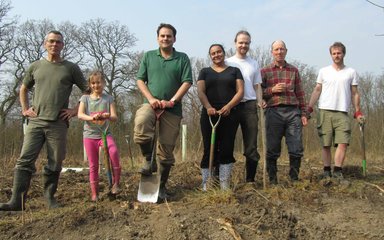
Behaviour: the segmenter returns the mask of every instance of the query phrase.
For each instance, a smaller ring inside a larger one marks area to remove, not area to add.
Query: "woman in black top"
[[[209,49],[209,55],[212,61],[211,67],[204,68],[200,71],[197,83],[199,98],[203,106],[200,121],[204,147],[204,153],[201,163],[201,167],[203,182],[203,190],[206,190],[206,183],[209,177],[209,164],[210,142],[212,128],[208,118],[211,116],[213,124],[217,121],[218,115],[221,115],[221,119],[216,131],[215,155],[214,165],[219,168],[219,177],[221,189],[228,190],[230,185],[230,180],[232,167],[235,160],[233,156],[234,142],[239,123],[237,115],[236,105],[239,103],[243,96],[244,86],[242,74],[238,68],[225,65],[225,52],[223,46],[219,44],[212,44]]]

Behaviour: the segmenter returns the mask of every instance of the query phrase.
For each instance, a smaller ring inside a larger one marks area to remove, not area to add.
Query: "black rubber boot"
[[[267,170],[269,178],[269,183],[273,185],[276,185],[278,183],[277,176],[277,164],[276,160],[271,159],[267,159]]]
[[[253,161],[252,159],[247,158],[246,161],[246,182],[255,182],[255,178],[257,169],[258,163],[257,161]]]
[[[152,151],[153,151],[151,143],[146,143],[144,144],[140,144],[140,148],[142,153],[145,158],[145,160],[143,166],[138,172],[142,174],[148,176],[152,175],[153,172],[157,172],[157,166],[156,159],[153,159],[152,163],[151,165]]]
[[[294,181],[298,181],[299,179],[299,173],[301,162],[301,158],[295,157],[290,157],[290,168],[289,175],[291,180]]]
[[[13,185],[12,196],[10,200],[6,203],[0,203],[0,211],[20,211],[24,208],[28,190],[29,188],[32,175],[32,173],[24,170],[18,170],[16,169],[14,174]]]
[[[49,208],[51,209],[60,207],[54,196],[57,190],[60,173],[59,171],[54,172],[45,169],[43,174],[44,190],[44,197],[46,198],[48,205]]]
[[[171,168],[171,165],[165,165],[161,164],[160,167],[160,175],[161,173],[160,181],[160,185],[158,199],[159,197],[158,202],[162,202],[166,199],[169,198],[169,193],[168,193],[166,188],[166,184],[168,180]]]

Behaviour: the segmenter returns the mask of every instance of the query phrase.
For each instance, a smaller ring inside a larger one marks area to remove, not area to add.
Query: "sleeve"
[[[239,79],[244,80],[243,76],[239,68],[235,67],[233,68],[235,68],[236,78],[237,79]]]
[[[136,74],[137,79],[144,80],[142,81],[146,82],[148,81],[147,68],[147,57],[148,53],[146,52],[143,57],[140,63],[139,69],[137,75]]]
[[[86,97],[86,95],[82,95],[79,100],[79,102],[87,103],[86,102],[87,95]]]
[[[202,68],[204,69],[201,69],[198,76],[197,81],[201,80],[205,80],[206,78],[206,68]]]
[[[320,69],[317,77],[316,83],[322,84],[323,82],[323,69]]]
[[[296,68],[295,75],[295,79],[296,77],[295,84],[295,91],[296,97],[299,103],[299,107],[301,110],[302,111],[302,115],[306,115],[306,108],[305,97],[305,93],[303,89],[301,78],[298,70]]]
[[[30,89],[34,86],[35,82],[33,74],[35,67],[37,64],[37,62],[33,62],[27,70],[24,76],[23,80],[23,84],[29,89]]]
[[[357,86],[359,82],[359,78],[357,73],[354,69],[351,75],[352,79],[351,85]]]
[[[255,71],[255,75],[253,81],[253,85],[260,84],[262,83],[262,79],[261,74],[259,63],[255,60],[255,65],[254,65],[256,73]]]
[[[82,72],[77,64],[72,63],[72,71],[73,83],[83,92],[85,92],[87,89],[87,83]]]
[[[263,98],[266,100],[270,99],[273,96],[272,91],[272,87],[268,87],[268,80],[267,73],[268,69],[264,68],[262,69],[261,70],[261,77],[262,81],[261,86],[262,88]]]
[[[181,83],[188,82],[192,84],[192,70],[189,58],[186,54],[182,54],[184,55],[183,60],[183,64]]]

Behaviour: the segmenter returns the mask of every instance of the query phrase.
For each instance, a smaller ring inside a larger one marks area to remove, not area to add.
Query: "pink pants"
[[[99,180],[98,169],[99,171],[99,149],[100,145],[102,148],[103,144],[103,143],[102,139],[96,139],[84,138],[83,141],[86,153],[88,158],[90,171],[89,169],[90,174],[89,178],[91,183],[98,182]],[[107,136],[107,140],[109,153],[109,156],[111,163],[113,169],[110,170],[114,171],[118,171],[121,169],[120,164],[119,156],[116,144],[112,136]],[[114,178],[113,182],[115,183],[116,181]]]

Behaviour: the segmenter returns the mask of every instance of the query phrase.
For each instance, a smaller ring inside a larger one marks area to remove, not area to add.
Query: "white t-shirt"
[[[254,85],[259,84],[262,82],[259,64],[256,60],[248,56],[244,59],[239,58],[235,56],[233,56],[225,60],[227,65],[239,68],[243,76],[244,82],[244,96],[242,101],[255,100],[256,100],[256,93],[254,87]]]
[[[346,66],[341,70],[338,71],[331,65],[320,69],[317,79],[316,83],[322,84],[322,89],[321,94],[319,100],[319,109],[332,110],[340,111],[344,112],[348,112],[351,104],[351,85],[358,85],[358,78],[357,74],[355,70]]]

